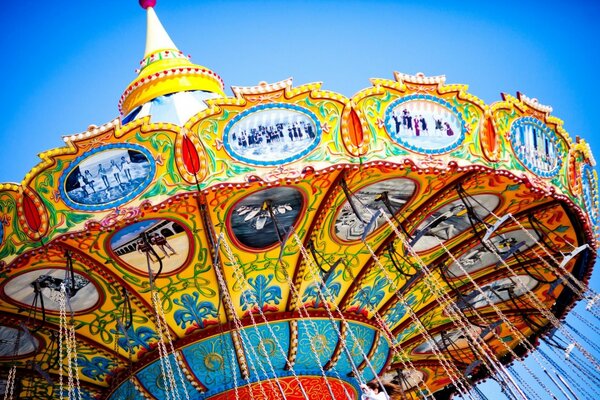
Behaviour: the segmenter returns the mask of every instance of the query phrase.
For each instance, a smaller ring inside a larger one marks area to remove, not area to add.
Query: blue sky
[[[490,103],[500,99],[500,92],[514,94],[518,90],[554,108],[554,115],[564,120],[566,131],[589,140],[596,156],[600,158],[600,141],[596,99],[597,75],[600,70],[600,4],[595,2],[433,1],[418,3],[399,1],[305,1],[279,2],[159,0],[156,11],[176,44],[197,63],[211,68],[223,78],[226,85],[254,85],[261,81],[273,82],[292,76],[296,85],[316,81],[324,82],[323,88],[349,96],[368,85],[371,77],[392,77],[393,71],[432,75],[445,74],[449,83],[467,83],[471,93]],[[36,154],[63,144],[61,136],[79,133],[92,124],[100,125],[117,117],[117,101],[123,90],[135,76],[134,72],[143,54],[145,39],[145,15],[135,0],[19,2],[6,0],[0,13],[2,93],[0,97],[0,182],[20,182],[28,170],[38,162]]]

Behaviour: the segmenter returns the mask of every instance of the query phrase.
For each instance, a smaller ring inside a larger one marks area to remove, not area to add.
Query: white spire
[[[146,45],[144,57],[148,56],[152,53],[158,50],[169,49],[177,49],[176,45],[173,42],[161,23],[152,7],[147,7],[147,24]]]

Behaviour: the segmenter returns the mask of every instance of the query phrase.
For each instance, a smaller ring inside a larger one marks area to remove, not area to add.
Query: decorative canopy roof
[[[127,115],[138,107],[161,96],[176,93],[188,91],[204,91],[223,96],[223,81],[218,75],[208,68],[194,64],[175,45],[161,23],[156,14],[152,4],[140,2],[147,12],[147,34],[144,58],[140,63],[140,69],[137,77],[125,90],[119,102],[119,110],[122,115]]]
[[[536,350],[537,340],[547,334],[573,342],[576,333],[560,321],[579,299],[589,299],[589,313],[600,319],[600,295],[587,286],[597,254],[600,216],[598,178],[589,145],[581,139],[572,140],[550,108],[519,93],[489,105],[468,92],[465,85],[447,84],[444,76],[394,74],[394,80],[379,78],[351,97],[321,89],[317,82],[293,87],[292,80],[233,88],[233,97],[226,97],[214,72],[193,65],[178,51],[153,12],[154,0],[141,0],[148,13],[148,44],[140,75],[124,95],[122,107],[127,116],[65,139],[65,147],[47,151],[21,184],[0,184],[0,394],[14,392],[18,399],[149,400],[179,399],[220,400],[240,399],[333,400],[358,398],[368,380],[396,384],[394,399],[469,397],[476,382],[492,374],[506,390],[538,397],[530,388],[518,387],[504,366]],[[579,342],[569,362],[593,371],[599,364]]]

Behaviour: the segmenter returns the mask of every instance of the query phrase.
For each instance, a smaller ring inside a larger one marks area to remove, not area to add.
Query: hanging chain
[[[290,370],[294,378],[297,383],[304,398],[308,400],[308,396],[306,393],[303,385],[296,374],[292,364],[289,360],[285,351],[277,338],[277,336],[273,330],[270,323],[262,310],[261,305],[257,304],[258,311],[265,323],[269,332],[274,339],[276,346],[283,357],[286,363],[287,368]],[[232,250],[225,240],[223,240],[224,235],[221,233],[221,243],[223,243],[225,250],[230,262],[234,265],[234,273],[237,280],[242,282],[242,295],[247,303],[247,298],[248,294],[246,289],[249,289],[249,284],[236,260]],[[253,324],[256,325],[252,309],[250,309],[249,314]],[[267,358],[268,362],[270,363],[268,356]]]
[[[436,300],[452,317],[454,323],[459,325],[464,334],[468,335],[482,357],[481,361],[490,372],[496,370],[500,376],[504,376],[513,386],[519,395],[526,399],[520,388],[514,381],[508,372],[498,360],[493,352],[482,338],[466,325],[467,318],[459,307],[452,300],[445,291],[441,290],[441,287],[434,282],[435,279],[429,268],[423,261],[401,233],[397,229],[389,217],[384,213],[385,219],[392,228],[396,235],[402,242],[409,252],[418,262],[421,268],[427,276],[423,281],[433,293],[437,293]],[[370,249],[373,255],[373,251]]]
[[[318,330],[316,325],[309,313],[305,305],[300,300],[300,294],[296,288],[296,286],[287,272],[284,268],[284,274],[286,278],[293,297],[296,299],[296,306],[303,321],[308,321],[313,331],[313,335],[316,337],[318,333]],[[312,340],[308,339],[313,355],[322,375],[332,400],[335,400],[335,396],[331,387],[329,380],[320,360],[318,353]],[[343,384],[342,387],[348,400],[353,400],[351,396]],[[335,368],[332,368],[333,372],[338,380],[342,380],[339,374]],[[301,314],[304,313],[304,316]]]
[[[4,396],[4,400],[13,400],[13,398],[16,376],[16,368],[17,370],[16,364],[13,364],[13,365],[9,371],[9,374],[6,383]]]
[[[258,362],[259,359],[258,354],[251,344],[250,340],[240,320],[235,311],[232,299],[230,295],[224,278],[218,265],[214,264],[214,269],[221,292],[225,298],[225,303],[228,308],[234,323],[236,330],[239,334],[243,345],[245,339],[248,344],[248,347]],[[247,360],[256,375],[261,393],[264,399],[268,399],[268,398],[261,379],[252,357],[248,357]],[[254,399],[254,395],[250,385],[250,375],[245,379],[248,383],[248,390],[252,399]],[[265,369],[261,363],[259,363],[259,368],[267,380],[269,379]],[[268,383],[275,394],[276,391],[271,380]],[[215,258],[218,260],[218,253]]]

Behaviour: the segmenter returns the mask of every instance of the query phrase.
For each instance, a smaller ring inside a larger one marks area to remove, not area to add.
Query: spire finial
[[[171,39],[158,18],[152,6],[156,3],[156,0],[140,0],[140,4],[147,10],[147,25],[146,48],[144,58],[155,52],[167,49],[172,50],[177,50],[176,46]]]
[[[139,3],[142,8],[146,9],[155,7],[156,3],[156,0],[139,0]]]

